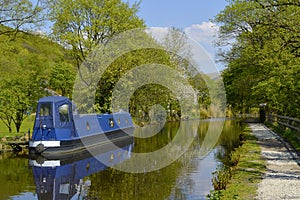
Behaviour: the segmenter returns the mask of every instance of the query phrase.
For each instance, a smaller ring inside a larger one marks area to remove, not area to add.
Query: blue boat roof
[[[52,102],[54,103],[64,101],[68,99],[67,97],[61,96],[46,96],[48,97],[44,97],[40,99],[39,98],[39,102]]]

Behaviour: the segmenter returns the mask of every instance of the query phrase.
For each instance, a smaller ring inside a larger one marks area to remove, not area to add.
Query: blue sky
[[[151,27],[155,26],[164,27],[168,27],[173,26],[179,28],[185,28],[190,26],[194,24],[200,24],[203,22],[207,22],[211,19],[222,10],[227,4],[226,0],[211,0],[213,1],[205,0],[150,0],[142,0],[140,7],[140,10],[138,14],[141,18],[145,20],[147,26]],[[137,2],[137,0],[123,0],[131,4]]]
[[[214,41],[217,39],[216,37],[218,29],[218,25],[209,21],[212,19],[221,11],[225,8],[228,4],[226,0],[184,0],[142,0],[138,14],[139,17],[143,19],[148,27],[174,27],[179,28],[193,39],[199,43],[207,52],[213,60],[216,60],[216,54],[218,50],[214,45]],[[221,70],[225,68],[221,63],[216,63],[218,69]],[[128,2],[132,4],[139,1],[137,0],[123,0],[124,2]]]

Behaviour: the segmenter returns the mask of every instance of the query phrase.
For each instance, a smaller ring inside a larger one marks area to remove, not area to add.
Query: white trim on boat
[[[60,147],[60,141],[29,141],[29,147],[36,147],[40,144],[43,144],[45,148],[46,147]]]
[[[61,166],[60,160],[53,160],[45,161],[41,164],[40,164],[35,160],[29,160],[29,164],[30,166],[45,167],[54,167]]]

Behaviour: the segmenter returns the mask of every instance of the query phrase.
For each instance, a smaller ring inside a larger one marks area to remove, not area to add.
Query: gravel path
[[[266,165],[267,169],[262,181],[258,186],[258,195],[257,199],[267,200],[296,199],[300,199],[300,160],[297,154],[293,150],[291,146],[285,142],[275,133],[271,131],[265,126],[261,124],[249,124],[252,130],[254,135],[258,138],[258,142],[261,146],[263,156],[266,161]]]

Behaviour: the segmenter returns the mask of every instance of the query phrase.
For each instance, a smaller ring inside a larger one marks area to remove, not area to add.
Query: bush
[[[211,191],[210,194],[207,195],[207,198],[210,200],[220,200],[223,195],[222,196],[222,191],[221,190],[217,190],[215,191]]]
[[[236,148],[236,150],[231,152],[230,155],[230,162],[229,160],[230,166],[234,167],[237,166],[238,162],[239,163],[240,158],[240,154]]]
[[[226,188],[226,186],[230,179],[232,174],[230,173],[232,172],[231,168],[223,165],[222,166],[218,166],[217,171],[214,172],[213,175],[212,181],[214,189],[215,190],[225,190]]]

